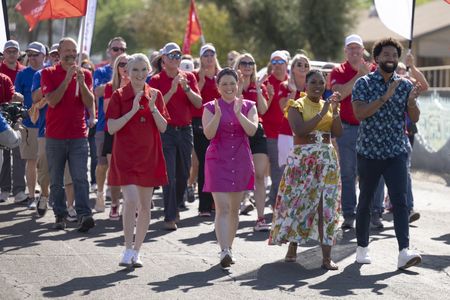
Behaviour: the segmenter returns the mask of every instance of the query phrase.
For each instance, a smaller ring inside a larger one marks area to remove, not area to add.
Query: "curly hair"
[[[396,39],[389,37],[390,38],[385,38],[377,41],[374,45],[373,47],[372,54],[373,58],[378,57],[382,51],[382,48],[388,46],[392,46],[396,48],[397,49],[398,57],[401,57],[402,52],[403,48],[401,44]]]

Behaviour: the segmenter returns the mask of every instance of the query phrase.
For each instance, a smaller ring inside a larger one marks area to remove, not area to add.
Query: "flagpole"
[[[8,19],[7,5],[6,0],[2,0],[3,14],[5,26],[6,36],[7,40],[10,40],[9,20]]]
[[[62,38],[65,37],[66,33],[66,24],[67,20],[66,22],[67,19],[65,18],[63,19],[62,30]]]
[[[81,67],[82,57],[83,49],[84,45],[84,41],[85,25],[85,16],[82,16],[81,25],[81,33],[82,31],[80,46],[80,51],[78,55],[78,66]],[[76,95],[74,96],[78,96],[79,94],[79,85],[77,80],[76,85]]]
[[[409,51],[410,52],[412,48],[413,32],[414,26],[415,10],[415,8],[416,0],[413,0],[412,12],[411,25],[410,34],[410,38],[408,47]]]

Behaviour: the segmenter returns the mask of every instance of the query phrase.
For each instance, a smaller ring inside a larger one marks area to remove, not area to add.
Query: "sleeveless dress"
[[[205,183],[203,189],[206,192],[237,192],[250,190],[254,190],[254,167],[249,142],[249,138],[240,124],[233,110],[234,102],[228,103],[221,98],[218,100],[222,114],[216,134],[208,147],[205,158]],[[255,102],[244,99],[241,112],[246,116]],[[204,108],[215,114],[214,100],[205,104]]]

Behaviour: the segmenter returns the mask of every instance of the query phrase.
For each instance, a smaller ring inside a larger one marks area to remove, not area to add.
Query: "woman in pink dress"
[[[253,136],[257,130],[258,124],[257,110],[254,102],[237,97],[238,87],[238,75],[233,69],[225,68],[217,74],[217,83],[221,98],[205,103],[202,121],[205,136],[211,141],[205,156],[205,182],[203,191],[212,193],[216,208],[215,229],[218,242],[221,248],[220,263],[223,268],[227,268],[234,262],[231,251],[231,247],[238,227],[240,203],[246,191],[254,189],[254,169],[248,136]]]

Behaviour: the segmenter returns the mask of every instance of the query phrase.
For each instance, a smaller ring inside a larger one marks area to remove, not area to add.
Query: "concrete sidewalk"
[[[212,218],[201,218],[197,216],[197,201],[188,205],[188,210],[182,211],[179,229],[174,232],[164,231],[161,194],[156,193],[156,207],[152,212],[152,222],[142,249],[143,269],[127,270],[118,267],[123,241],[121,221],[109,221],[107,212],[95,215],[97,226],[87,234],[81,234],[76,231],[76,223],[71,223],[66,231],[54,231],[50,229],[54,220],[52,210],[43,218],[36,218],[33,212],[10,202],[0,204],[0,299],[39,299],[43,298],[90,299],[297,299],[367,298],[404,299],[448,299],[450,294],[450,187],[432,177],[418,173],[413,176],[413,183],[416,209],[422,214],[421,219],[410,226],[411,246],[423,255],[423,264],[401,272],[396,269],[398,251],[391,216],[385,215],[385,230],[372,232],[370,248],[373,264],[361,265],[354,263],[356,243],[354,230],[344,232],[343,239],[334,247],[332,256],[339,266],[339,271],[326,271],[321,268],[321,251],[317,244],[313,243],[300,247],[297,263],[284,263],[283,259],[288,246],[267,246],[268,233],[254,233],[253,227],[256,216],[255,210],[248,216],[241,216],[239,229],[233,247],[237,261],[230,271],[222,271],[218,265],[219,257]],[[269,208],[265,216],[270,220]]]

